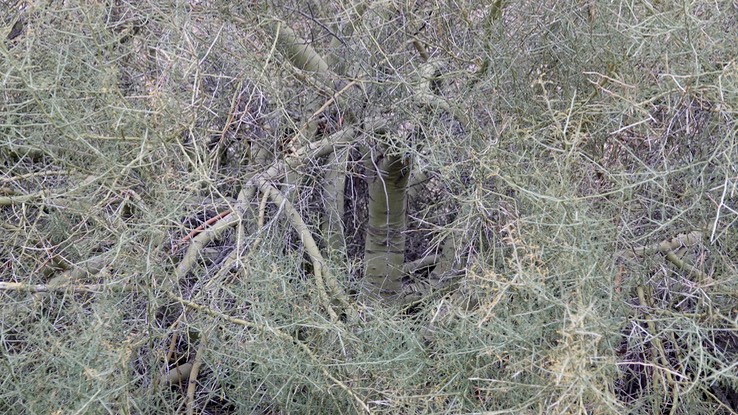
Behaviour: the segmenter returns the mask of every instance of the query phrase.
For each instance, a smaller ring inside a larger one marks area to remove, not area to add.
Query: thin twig
[[[309,347],[297,339],[287,334],[277,327],[267,325],[248,321],[242,319],[229,316],[223,313],[180,297],[171,292],[166,291],[167,295],[174,300],[185,306],[204,313],[213,317],[221,319],[240,326],[254,329],[266,334],[271,334],[280,339],[296,346],[313,360],[319,362],[318,357],[311,351]],[[365,402],[343,382],[332,375],[323,364],[316,365],[326,378],[332,381],[340,388],[350,395],[365,412],[371,414],[371,410]]]

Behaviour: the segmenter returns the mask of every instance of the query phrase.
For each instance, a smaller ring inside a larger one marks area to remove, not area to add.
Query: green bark
[[[328,156],[328,167],[324,180],[324,184],[323,199],[325,207],[323,222],[321,226],[328,250],[329,257],[335,257],[346,253],[345,244],[343,219],[345,198],[344,193],[346,181],[346,163],[348,152],[335,152]]]
[[[402,288],[403,269],[405,245],[406,213],[406,190],[408,178],[408,168],[402,155],[387,155],[373,160],[370,164],[368,215],[365,249],[365,279],[364,292],[369,298],[382,300],[386,302],[393,302],[399,299]]]
[[[292,64],[298,69],[325,74],[329,72],[328,66],[322,57],[305,41],[295,34],[291,28],[281,22],[277,22],[274,26],[277,44],[280,50]]]

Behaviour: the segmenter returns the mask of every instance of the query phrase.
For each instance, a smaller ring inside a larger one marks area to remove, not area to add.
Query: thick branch
[[[339,318],[331,306],[327,289],[327,286],[330,290],[332,295],[338,299],[344,307],[348,307],[348,301],[341,292],[335,279],[325,271],[325,262],[316,243],[306,224],[299,213],[285,197],[281,192],[264,179],[258,184],[261,191],[268,194],[273,203],[284,208],[293,227],[297,232],[303,245],[311,260],[313,268],[313,272],[318,290],[319,297],[323,307],[334,322]]]
[[[388,154],[373,161],[374,171],[369,186],[369,219],[365,247],[365,293],[371,298],[380,298],[386,301],[395,301],[401,295],[405,244],[406,214],[406,187],[409,175],[404,156]]]

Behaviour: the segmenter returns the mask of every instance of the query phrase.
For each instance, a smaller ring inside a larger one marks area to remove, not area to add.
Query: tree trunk
[[[369,298],[382,300],[390,303],[396,301],[401,294],[405,245],[406,213],[406,190],[409,173],[403,155],[387,155],[371,158],[369,183],[368,222],[365,247],[365,263],[364,292]]]

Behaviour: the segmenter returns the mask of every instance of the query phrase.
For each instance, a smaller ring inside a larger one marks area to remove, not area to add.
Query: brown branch
[[[173,251],[176,251],[180,248],[187,242],[194,237],[205,230],[206,227],[210,226],[219,220],[227,216],[231,213],[231,210],[227,210],[211,218],[193,230],[179,241],[174,247]]]

